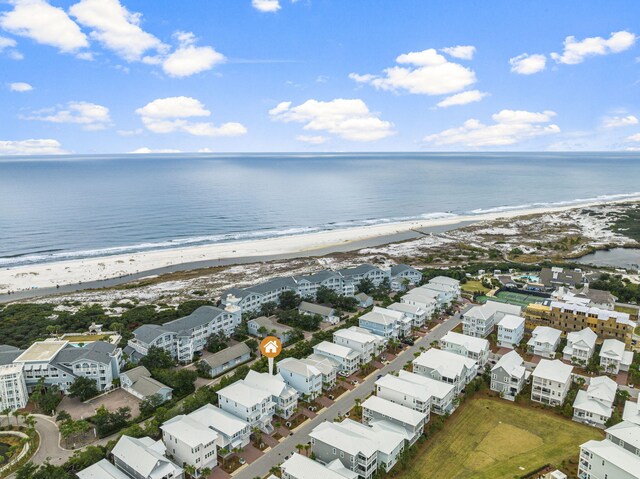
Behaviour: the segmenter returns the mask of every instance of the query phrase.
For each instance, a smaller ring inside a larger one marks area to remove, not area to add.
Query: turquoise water
[[[132,155],[88,157],[20,158],[0,160],[0,267],[29,263],[285,235],[413,219],[491,212],[554,204],[570,204],[593,198],[624,198],[639,192],[640,156],[636,153],[537,153],[465,154],[380,153],[376,154],[180,155]]]

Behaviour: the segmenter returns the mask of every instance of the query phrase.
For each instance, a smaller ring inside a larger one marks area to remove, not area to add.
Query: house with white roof
[[[391,428],[371,427],[346,419],[339,423],[333,422],[324,422],[318,425],[310,434],[313,453],[320,462],[327,464],[337,459],[347,468],[357,473],[361,479],[370,479],[380,466],[386,473],[395,465],[398,457],[404,449],[405,435],[399,432],[394,432]]]
[[[221,456],[226,456],[235,448],[241,449],[248,445],[251,432],[251,428],[248,423],[230,413],[208,403],[187,416],[219,434],[216,441],[217,449],[217,454]]]
[[[362,328],[367,330],[376,335],[386,338],[397,338],[400,334],[400,323],[405,314],[398,311],[390,310],[375,306],[372,310],[359,318],[359,326]]]
[[[525,321],[522,317],[511,314],[505,314],[499,321],[497,324],[497,338],[498,346],[504,348],[515,349],[523,339],[525,330]]]
[[[429,419],[426,414],[413,409],[376,396],[371,396],[362,403],[362,422],[368,426],[380,421],[387,421],[405,429],[409,438],[407,442],[407,446],[413,445],[424,432],[424,428]]]
[[[532,381],[531,400],[537,402],[553,406],[563,405],[572,382],[572,373],[573,367],[564,363],[559,360],[553,360],[541,359],[532,374]]]
[[[578,474],[578,478],[597,479],[638,479],[640,468],[640,425],[624,421],[606,429],[606,439],[599,441],[593,440],[581,445]]]
[[[623,413],[623,421],[625,421],[640,425],[640,402],[633,402],[630,400],[626,400]]]
[[[324,465],[319,462],[297,453],[295,453],[281,465],[281,479],[357,479],[358,474],[344,467],[340,461],[336,460],[326,465]]]
[[[256,389],[241,380],[233,383],[217,392],[218,398],[218,404],[221,409],[230,413],[238,417],[246,422],[252,427],[257,427],[267,433],[273,432],[273,427],[271,423],[276,410],[276,405],[270,392],[260,389]]]
[[[427,283],[415,289],[415,291],[426,291],[435,293],[440,307],[445,308],[452,304],[457,298],[456,290],[449,286],[444,285],[435,283]]]
[[[440,340],[440,346],[444,351],[448,351],[474,360],[479,371],[487,364],[489,355],[489,341],[485,339],[470,336],[450,331]]]
[[[427,316],[427,311],[421,307],[414,305],[406,303],[402,303],[396,302],[386,308],[390,310],[402,312],[405,316],[405,317],[410,318],[414,327],[419,328],[423,326],[424,324],[430,317]]]
[[[302,360],[290,357],[283,359],[277,363],[278,373],[282,377],[286,384],[296,390],[301,396],[305,396],[314,399],[322,393],[323,381],[322,372],[316,366]]]
[[[613,405],[617,390],[617,383],[611,379],[605,376],[590,378],[589,386],[586,391],[582,390],[578,391],[577,395],[573,404],[574,411],[573,420],[591,425],[603,427],[612,414],[613,410]]]
[[[494,331],[494,326],[507,314],[520,316],[522,311],[521,307],[496,301],[488,300],[484,305],[478,306],[474,306],[462,315],[463,333],[470,336],[485,338]]]
[[[305,358],[300,361],[310,366],[314,367],[320,371],[322,379],[322,390],[330,390],[335,386],[337,373],[340,366],[339,362],[331,358],[322,355],[312,354]]]
[[[112,463],[105,459],[103,459],[98,462],[76,473],[77,479],[131,479],[129,475],[126,474],[117,468]]]
[[[192,466],[196,468],[195,477],[200,477],[204,468],[213,469],[217,464],[217,449],[218,433],[209,428],[197,420],[189,416],[179,415],[167,421],[160,426],[162,433],[162,440],[166,448],[166,454],[182,466]]]
[[[387,374],[376,380],[375,385],[375,390],[378,397],[403,406],[424,414],[427,422],[430,418],[431,398],[431,392],[428,386],[414,382],[410,382],[391,374]]]
[[[597,338],[597,334],[587,327],[580,331],[567,333],[567,344],[563,350],[563,358],[577,364],[585,365],[588,363],[594,352]]]
[[[153,396],[157,396],[161,398],[163,402],[171,400],[173,388],[167,386],[151,377],[151,374],[145,366],[139,366],[120,374],[120,382],[123,389],[139,399],[143,400]]]
[[[276,404],[276,413],[284,419],[288,419],[294,414],[297,407],[298,398],[298,394],[295,389],[289,386],[284,380],[280,374],[271,375],[268,373],[260,373],[250,370],[244,380],[245,384],[257,390],[261,390],[269,392],[272,397],[272,402]]]
[[[499,393],[504,398],[508,400],[514,401],[516,396],[520,393],[530,375],[526,370],[523,359],[516,351],[512,350],[501,357],[491,370],[491,382],[490,389]]]
[[[428,284],[445,286],[451,289],[456,297],[460,295],[460,281],[453,278],[448,277],[444,276],[436,276],[428,281]]]
[[[548,358],[554,358],[556,350],[560,342],[562,332],[559,330],[545,326],[537,326],[533,331],[530,339],[528,340],[527,345],[528,351],[532,354]]]
[[[402,296],[400,301],[401,303],[416,306],[424,310],[427,318],[431,318],[438,310],[439,306],[436,292],[425,290],[414,289]]]
[[[398,377],[404,381],[427,387],[431,395],[431,404],[430,408],[431,412],[440,415],[452,414],[456,408],[454,401],[456,397],[456,391],[453,385],[423,375],[410,372],[401,369],[398,373]]]
[[[464,388],[477,374],[477,366],[474,360],[451,352],[432,348],[423,353],[412,361],[413,367],[413,372],[454,386],[458,395]]]
[[[600,353],[600,365],[609,373],[616,374],[620,371],[628,371],[633,361],[633,357],[634,353],[630,351],[625,351],[625,344],[621,341],[614,339],[604,339]]]
[[[371,333],[369,330],[355,326],[345,329],[336,330],[333,334],[333,342],[338,345],[344,346],[359,352],[361,363],[364,364],[368,363],[383,350],[384,346],[382,337]]]
[[[183,469],[175,464],[166,457],[166,448],[162,440],[156,441],[148,437],[135,438],[123,435],[113,449],[112,453],[115,466],[132,477],[138,479],[152,479],[183,478]]]
[[[361,362],[361,356],[359,352],[347,347],[325,341],[324,341],[314,346],[314,354],[328,357],[338,362],[339,364],[338,374],[345,376],[349,376],[354,373],[359,369]]]

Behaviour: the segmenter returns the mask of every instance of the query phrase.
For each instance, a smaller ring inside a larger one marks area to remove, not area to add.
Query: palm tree
[[[16,419],[16,425],[17,427],[19,423],[18,422],[18,417],[20,416],[20,412],[17,410],[15,411],[13,411],[12,414]]]
[[[1,414],[7,417],[7,423],[8,427],[10,424],[10,420],[11,408],[9,408],[7,407],[1,411]]]
[[[212,470],[211,468],[207,467],[203,468],[202,468],[200,472],[201,476],[205,477],[205,478],[209,476],[211,474]]]
[[[196,471],[196,467],[192,465],[185,465],[184,468],[185,473],[191,477],[195,477]]]
[[[269,472],[271,473],[269,474],[275,475],[279,473],[280,471],[280,467],[278,466],[272,466]]]
[[[304,445],[302,444],[297,444],[295,447],[297,450],[300,455],[302,453],[300,452],[304,449]]]
[[[304,445],[305,455],[308,457],[309,454],[308,453],[311,448],[311,444],[306,444]]]

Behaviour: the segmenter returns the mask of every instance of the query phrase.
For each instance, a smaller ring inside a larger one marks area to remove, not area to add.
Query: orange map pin
[[[267,336],[261,341],[260,346],[260,351],[262,355],[268,358],[275,358],[280,354],[282,350],[282,346],[281,342],[277,337],[273,336]]]

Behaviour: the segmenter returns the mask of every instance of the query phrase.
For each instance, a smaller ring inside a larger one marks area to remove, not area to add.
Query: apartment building
[[[13,361],[23,352],[14,346],[0,345],[0,404],[2,409],[8,409],[12,411],[25,407],[28,401],[28,393],[23,371],[22,364],[14,364]]]

